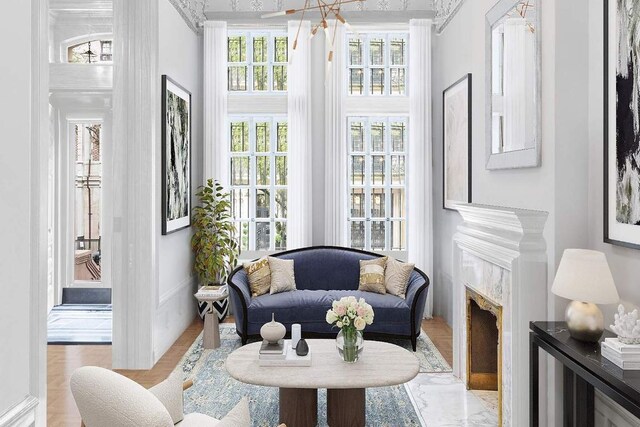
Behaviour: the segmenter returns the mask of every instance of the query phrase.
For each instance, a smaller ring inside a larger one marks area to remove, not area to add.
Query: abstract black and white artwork
[[[162,80],[162,177],[163,181],[162,190],[162,210],[163,214],[162,235],[167,234],[190,226],[191,194],[190,160],[191,150],[191,94],[164,74]]]
[[[468,74],[443,91],[443,209],[455,209],[455,204],[470,203],[472,199],[471,158],[471,125],[472,75]]]
[[[640,30],[640,2],[636,0],[607,0],[605,4],[605,63],[604,80],[605,100],[604,113],[605,123],[604,172],[604,241],[610,243],[640,249]]]

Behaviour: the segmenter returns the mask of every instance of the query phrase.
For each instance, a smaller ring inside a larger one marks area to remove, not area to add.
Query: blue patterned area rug
[[[206,350],[202,348],[202,333],[196,340],[176,367],[176,371],[181,372],[185,379],[190,378],[194,380],[194,385],[184,393],[185,413],[197,412],[206,414],[221,419],[244,395],[250,400],[251,414],[254,426],[267,427],[274,427],[278,425],[278,389],[273,387],[265,387],[246,384],[237,381],[229,376],[225,368],[225,360],[230,353],[241,346],[241,342],[235,331],[235,324],[220,324],[221,347],[214,350]],[[400,386],[373,388],[366,390],[367,405],[366,410],[367,425],[384,427],[417,426],[425,426],[424,422],[416,411],[406,387]],[[419,338],[417,355],[421,364],[420,372],[451,372],[449,366],[424,332]],[[318,418],[319,426],[326,427],[326,390],[319,390],[318,401]],[[396,343],[406,347],[411,345],[400,340]]]

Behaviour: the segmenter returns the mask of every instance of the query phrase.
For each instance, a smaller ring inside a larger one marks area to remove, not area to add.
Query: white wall
[[[3,12],[12,17],[0,27],[0,36],[3,51],[11,61],[5,60],[0,68],[0,89],[4,95],[0,107],[4,137],[2,142],[4,154],[0,158],[0,191],[4,207],[0,211],[0,234],[2,238],[0,249],[0,286],[3,296],[0,300],[0,312],[2,316],[2,332],[0,336],[0,383],[7,385],[0,387],[0,414],[22,401],[29,393],[29,305],[30,250],[30,186],[31,182],[30,167],[30,117],[31,29],[31,2],[18,2],[7,6]]]
[[[159,71],[161,75],[165,74],[192,93],[192,134],[191,171],[192,193],[203,182],[202,171],[203,112],[202,98],[203,86],[203,38],[192,31],[168,0],[159,0]],[[181,334],[191,322],[196,314],[196,302],[193,296],[197,288],[195,276],[192,276],[192,255],[190,245],[192,228],[187,228],[159,238],[158,263],[159,269],[158,298],[154,327],[154,360],[158,360]],[[161,200],[162,180],[160,168],[158,168],[158,176],[156,189],[158,200]],[[156,162],[161,165],[161,150],[158,149]],[[159,218],[158,225],[162,225],[160,205],[157,210]],[[158,139],[162,134],[158,131]],[[157,140],[160,148],[161,141]]]
[[[587,39],[588,41],[588,13],[581,0],[541,1],[541,15],[542,141],[542,165],[538,168],[496,171],[485,170],[485,15],[497,0],[466,1],[441,35],[434,37],[433,58],[434,188],[434,280],[435,314],[443,316],[450,325],[452,320],[452,237],[461,221],[459,215],[442,209],[442,91],[467,72],[473,73],[472,127],[473,141],[473,202],[546,211],[550,213],[544,233],[548,248],[548,282],[539,284],[549,290],[562,252],[569,247],[584,247],[588,246],[589,210],[589,172],[588,141],[589,101],[587,88],[589,84]],[[559,382],[560,372],[556,364],[551,364],[548,375],[551,383],[547,409],[549,425],[559,425],[559,393],[553,393],[553,389],[560,389]],[[566,301],[548,293],[547,301],[535,302],[547,305],[547,319],[562,319]]]
[[[46,194],[46,190],[34,191],[46,178],[46,161],[42,154],[47,152],[46,137],[42,146],[38,145],[41,127],[32,125],[32,119],[37,120],[43,112],[44,103],[32,103],[32,96],[39,96],[41,90],[39,68],[34,60],[42,48],[43,57],[46,53],[45,47],[40,45],[38,30],[43,15],[38,1],[23,1],[7,5],[3,12],[12,17],[0,27],[1,48],[7,56],[0,69],[0,89],[3,95],[0,105],[0,125],[3,131],[2,145],[4,153],[0,158],[0,197],[4,205],[0,212],[0,290],[3,296],[0,301],[1,325],[0,333],[0,425],[15,425],[45,424],[45,351],[43,331],[46,305],[46,197],[42,207],[38,203]],[[41,288],[34,286],[42,278]],[[38,412],[37,420],[34,410]]]
[[[441,34],[433,37],[433,142],[434,176],[433,196],[434,200],[434,275],[433,286],[436,315],[442,316],[452,325],[452,237],[461,221],[459,213],[442,209],[443,154],[442,147],[442,91],[469,71],[473,75],[472,122],[472,182],[473,202],[494,205],[542,210],[551,213],[544,232],[548,243],[554,239],[554,182],[555,168],[553,143],[555,138],[554,119],[554,71],[553,8],[546,8],[543,12],[542,91],[543,95],[542,166],[538,168],[497,171],[485,170],[485,57],[484,53],[485,27],[485,14],[495,4],[495,0],[479,0],[465,3]]]

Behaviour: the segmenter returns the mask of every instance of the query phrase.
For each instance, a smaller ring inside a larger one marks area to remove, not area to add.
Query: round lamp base
[[[566,320],[570,334],[573,338],[581,341],[592,342],[598,342],[602,335],[604,330],[604,324],[603,315],[599,308],[595,304],[576,301],[572,301],[567,307],[565,315]]]

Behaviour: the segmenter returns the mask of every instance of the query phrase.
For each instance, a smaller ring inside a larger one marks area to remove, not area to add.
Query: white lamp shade
[[[572,300],[598,304],[610,304],[619,302],[619,296],[610,270],[604,253],[598,251],[579,249],[567,249],[564,253],[557,271],[555,279],[551,290],[555,295]]]

